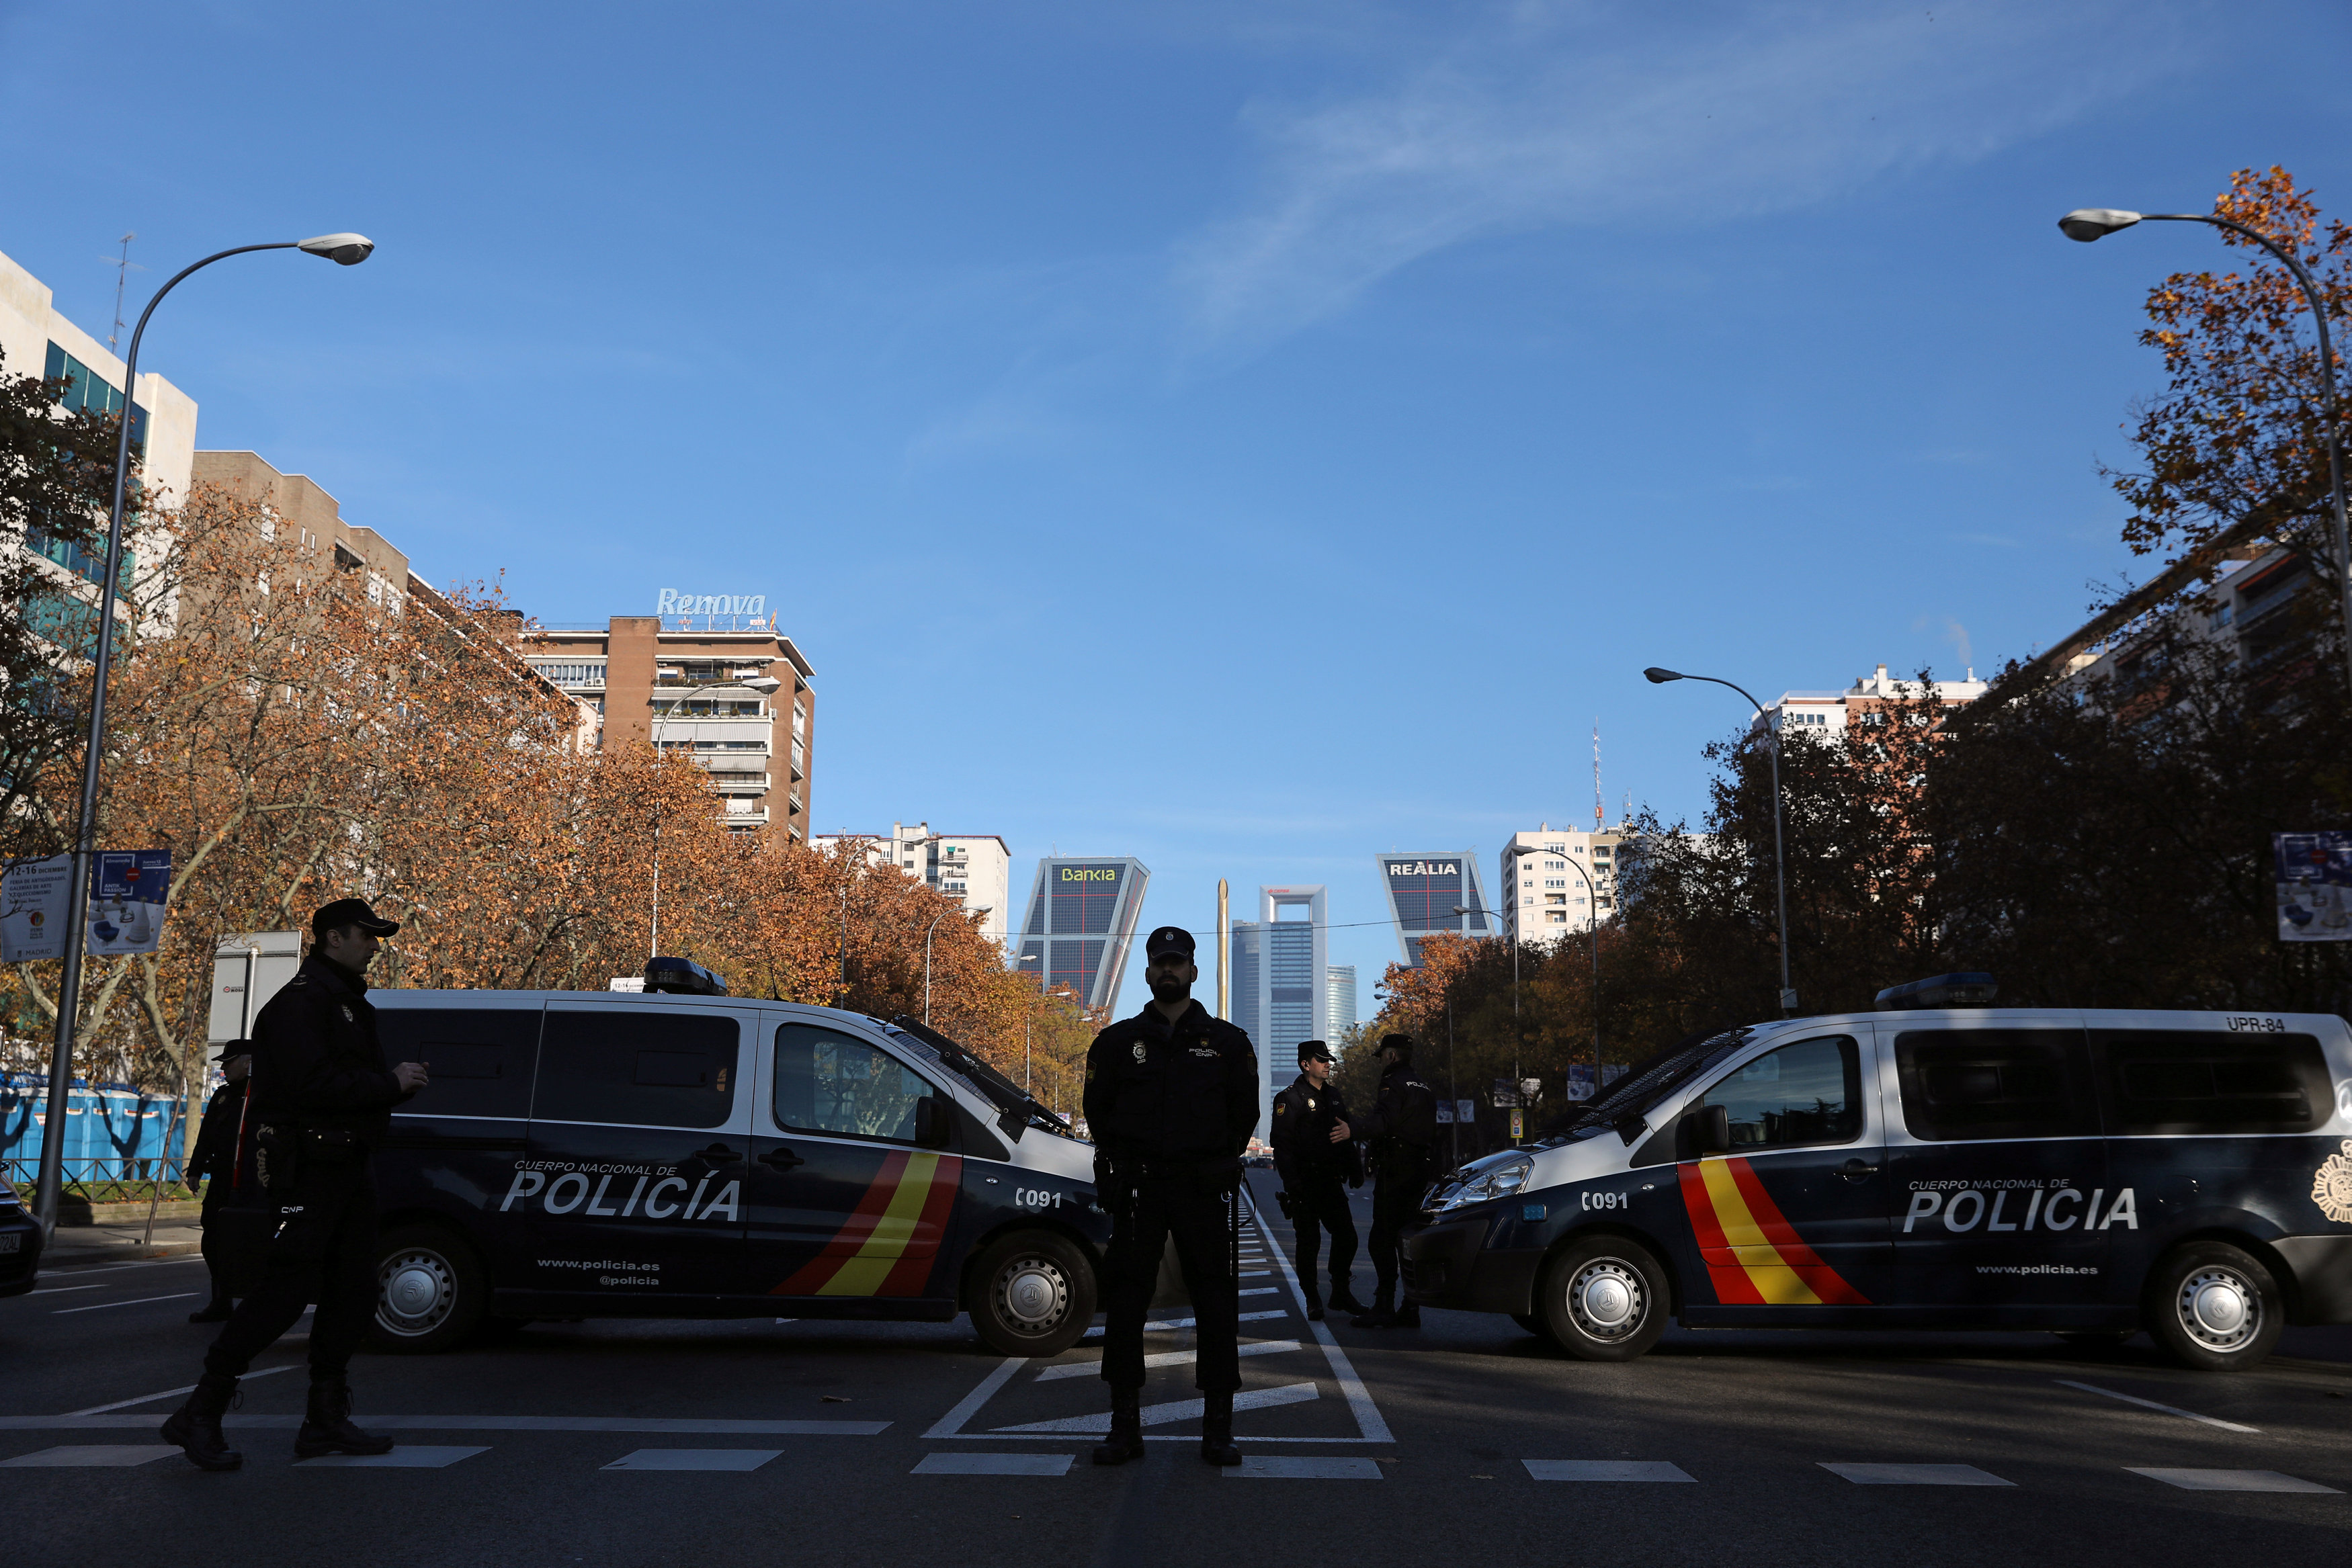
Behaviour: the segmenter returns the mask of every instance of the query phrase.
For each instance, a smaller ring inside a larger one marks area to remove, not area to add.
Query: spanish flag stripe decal
[[[834,1274],[844,1260],[855,1256],[883,1216],[908,1166],[908,1155],[895,1151],[886,1156],[877,1175],[857,1205],[830,1242],[806,1265],[771,1293],[787,1295],[814,1295]]]
[[[1759,1230],[1783,1260],[1823,1302],[1832,1304],[1868,1304],[1867,1301],[1805,1244],[1780,1211],[1748,1159],[1734,1159],[1725,1162]]]
[[[892,1269],[877,1293],[885,1296],[911,1296],[919,1294],[928,1279],[944,1237],[952,1207],[961,1186],[960,1156],[940,1156],[917,1222],[916,1233],[904,1256]]]
[[[892,1195],[885,1213],[853,1257],[843,1262],[831,1279],[814,1292],[821,1296],[873,1296],[879,1293],[893,1267],[902,1259],[913,1239],[940,1157],[928,1151],[908,1155],[905,1173]]]
[[[1686,1161],[1677,1167],[1680,1186],[1697,1244],[1718,1301],[1724,1304],[1760,1304],[1763,1299],[1730,1255],[1697,1163]]]
[[[1703,1261],[1721,1304],[1867,1304],[1867,1300],[1807,1246],[1776,1206],[1747,1158],[1733,1156],[1683,1163],[1678,1168],[1679,1183]]]

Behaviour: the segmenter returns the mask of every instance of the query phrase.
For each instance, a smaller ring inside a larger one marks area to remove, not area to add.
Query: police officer
[[[1325,1316],[1317,1277],[1317,1260],[1323,1230],[1330,1231],[1330,1307],[1349,1313],[1366,1313],[1371,1310],[1352,1296],[1349,1272],[1359,1244],[1345,1187],[1363,1185],[1361,1163],[1340,1092],[1330,1083],[1334,1058],[1324,1040],[1309,1040],[1297,1047],[1298,1078],[1274,1100],[1271,1142],[1296,1238],[1295,1267],[1312,1321]]]
[[[1232,1438],[1233,1394],[1240,1387],[1236,1251],[1241,1157],[1258,1119],[1256,1062],[1248,1035],[1190,998],[1198,973],[1191,933],[1162,926],[1145,941],[1151,1000],[1136,1017],[1113,1023],[1089,1047],[1083,1103],[1095,1145],[1097,1200],[1113,1217],[1113,1235],[1105,1264],[1107,1319],[1101,1377],[1110,1385],[1112,1412],[1108,1439],[1093,1451],[1094,1463],[1113,1466],[1142,1456],[1139,1395],[1145,1380],[1142,1335],[1165,1245],[1172,1239],[1196,1319],[1195,1383],[1203,1394],[1202,1458],[1214,1465],[1240,1464]]]
[[[1419,1306],[1410,1301],[1395,1306],[1399,1270],[1399,1245],[1403,1223],[1416,1209],[1433,1172],[1433,1152],[1436,1140],[1436,1102],[1433,1090],[1412,1071],[1412,1040],[1406,1034],[1391,1033],[1382,1038],[1378,1053],[1381,1072],[1374,1107],[1360,1118],[1357,1128],[1369,1145],[1375,1192],[1369,1245],[1376,1272],[1376,1298],[1370,1311],[1349,1320],[1357,1328],[1420,1327]]]
[[[204,1180],[202,1253],[211,1279],[211,1299],[204,1308],[189,1315],[190,1323],[225,1322],[232,1312],[230,1240],[223,1216],[233,1199],[256,1197],[244,1187],[253,1177],[246,1145],[251,1065],[250,1040],[238,1040],[222,1046],[221,1062],[225,1082],[208,1100],[194,1151],[185,1168],[188,1182]]]
[[[350,897],[326,904],[312,916],[313,946],[294,977],[264,1007],[254,1027],[253,1101],[248,1113],[256,1171],[280,1218],[259,1287],[239,1303],[205,1358],[205,1371],[186,1403],[163,1424],[160,1434],[207,1470],[236,1469],[242,1455],[227,1447],[219,1424],[253,1358],[293,1326],[309,1302],[318,1304],[309,1345],[310,1384],[307,1412],[294,1442],[297,1458],[388,1452],[394,1442],[352,1425],[347,1364],[373,1314],[377,1296],[375,1196],[368,1167],[369,1153],[388,1128],[389,1112],[427,1084],[425,1063],[384,1064],[363,972],[399,925],[377,917],[364,901]]]

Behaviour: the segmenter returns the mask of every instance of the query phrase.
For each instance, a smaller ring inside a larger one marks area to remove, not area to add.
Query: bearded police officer
[[[1112,1024],[1093,1041],[1087,1059],[1083,1108],[1095,1145],[1097,1199],[1115,1219],[1105,1269],[1107,1313],[1102,1375],[1112,1390],[1109,1438],[1093,1451],[1096,1464],[1118,1465],[1143,1455],[1139,1397],[1144,1382],[1143,1331],[1166,1243],[1172,1239],[1196,1320],[1195,1381],[1203,1396],[1202,1458],[1223,1467],[1241,1463],[1232,1439],[1233,1396],[1240,1385],[1237,1342],[1238,1287],[1235,1237],[1244,1150],[1258,1119],[1258,1078],[1254,1051],[1246,1033],[1192,1001],[1194,937],[1183,929],[1162,926],[1146,938],[1147,978],[1153,998],[1136,1017]]]
[[[1317,1260],[1323,1230],[1331,1237],[1329,1306],[1354,1314],[1371,1311],[1351,1294],[1349,1273],[1359,1242],[1345,1188],[1363,1185],[1361,1163],[1340,1091],[1330,1082],[1334,1058],[1324,1040],[1307,1040],[1297,1048],[1298,1078],[1275,1099],[1270,1139],[1296,1238],[1295,1267],[1312,1321],[1325,1316],[1317,1277]]]
[[[1436,1141],[1436,1102],[1433,1090],[1412,1071],[1411,1037],[1392,1032],[1382,1038],[1377,1056],[1382,1071],[1373,1108],[1359,1118],[1358,1128],[1370,1148],[1375,1194],[1369,1245],[1376,1272],[1376,1296],[1372,1310],[1350,1320],[1355,1327],[1420,1326],[1419,1306],[1409,1301],[1396,1306],[1401,1232],[1406,1220],[1415,1211],[1433,1173],[1433,1151]]]
[[[309,1303],[318,1305],[309,1342],[310,1385],[307,1413],[294,1441],[297,1458],[388,1453],[394,1442],[353,1426],[347,1365],[373,1315],[377,1295],[375,1195],[368,1168],[369,1154],[388,1129],[390,1111],[427,1084],[425,1064],[383,1062],[363,972],[397,926],[355,898],[331,902],[312,916],[313,947],[295,975],[262,1009],[253,1029],[253,1096],[247,1117],[257,1173],[279,1219],[260,1285],[236,1308],[205,1360],[205,1371],[186,1404],[163,1425],[161,1435],[206,1470],[237,1469],[242,1455],[226,1446],[219,1423],[252,1359],[294,1325]]]

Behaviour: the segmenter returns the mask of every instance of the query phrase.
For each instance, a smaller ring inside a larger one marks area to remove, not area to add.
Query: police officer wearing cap
[[[1210,1014],[1190,993],[1198,977],[1192,935],[1178,927],[1160,927],[1145,940],[1151,1000],[1136,1017],[1116,1022],[1097,1035],[1088,1052],[1083,1104],[1095,1145],[1097,1200],[1115,1221],[1105,1270],[1107,1315],[1101,1375],[1112,1392],[1109,1437],[1092,1454],[1095,1464],[1118,1465],[1143,1455],[1139,1399],[1145,1377],[1142,1335],[1164,1249],[1172,1239],[1196,1321],[1195,1385],[1203,1392],[1202,1458],[1214,1465],[1240,1464],[1232,1438],[1233,1396],[1239,1386],[1236,1240],[1242,1154],[1258,1121],[1258,1077],[1254,1048],[1244,1030]]]
[[[1369,1245],[1376,1272],[1376,1295],[1373,1309],[1350,1320],[1357,1328],[1420,1327],[1419,1306],[1410,1301],[1396,1306],[1400,1244],[1403,1225],[1417,1209],[1434,1171],[1433,1149],[1437,1138],[1435,1093],[1412,1069],[1412,1038],[1400,1032],[1383,1036],[1377,1057],[1382,1070],[1374,1106],[1359,1119],[1358,1130],[1369,1144],[1375,1191]]]
[[[1351,1294],[1349,1271],[1359,1241],[1345,1188],[1363,1185],[1361,1163],[1340,1092],[1330,1082],[1334,1058],[1324,1040],[1307,1040],[1297,1047],[1298,1078],[1273,1102],[1270,1140],[1296,1240],[1295,1268],[1313,1321],[1325,1317],[1317,1275],[1317,1260],[1324,1229],[1331,1236],[1329,1304],[1334,1310],[1358,1314],[1371,1311]]]
[[[310,1383],[307,1412],[294,1442],[297,1458],[389,1452],[394,1443],[353,1426],[347,1365],[373,1313],[377,1296],[375,1197],[368,1157],[388,1128],[390,1111],[427,1085],[425,1063],[384,1064],[363,973],[398,924],[378,918],[364,901],[349,897],[324,905],[312,916],[313,946],[296,974],[262,1009],[253,1029],[253,1096],[247,1117],[255,1169],[279,1219],[260,1284],[236,1309],[205,1358],[205,1370],[185,1405],[163,1425],[162,1437],[207,1470],[236,1469],[242,1455],[227,1447],[219,1424],[253,1358],[293,1327],[309,1303],[318,1306],[309,1342]]]

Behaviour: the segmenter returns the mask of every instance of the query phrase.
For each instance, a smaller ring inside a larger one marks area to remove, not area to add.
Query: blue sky
[[[61,308],[104,337],[116,236],[135,230],[134,308],[166,270],[223,246],[355,227],[381,248],[353,271],[273,255],[226,263],[173,297],[146,356],[201,402],[200,445],[248,448],[316,479],[438,581],[503,573],[519,604],[557,623],[651,612],[658,586],[766,594],[819,672],[814,810],[819,831],[880,831],[898,819],[1007,839],[1019,894],[1040,852],[1136,853],[1155,873],[1144,919],[1208,928],[1216,881],[1330,884],[1333,960],[1359,965],[1364,1000],[1395,951],[1371,866],[1388,850],[1495,849],[1515,827],[1591,818],[1590,730],[1601,724],[1608,798],[1690,815],[1704,802],[1703,744],[1744,716],[1720,688],[1645,685],[1650,663],[1725,675],[1761,693],[1844,685],[1874,665],[1989,668],[2074,627],[2097,585],[2137,578],[2095,463],[2127,458],[2119,427],[2159,369],[2133,341],[2147,286],[2221,255],[2205,231],[2161,225],[2080,247],[2052,226],[2073,205],[2202,209],[2237,166],[2284,162],[2335,212],[2352,211],[2351,14],[2336,4],[1482,5],[1478,4],[856,5],[488,7],[0,4],[0,89],[16,136],[0,171],[0,247],[56,288]],[[1572,591],[1556,620],[1529,623],[1538,578]]]

